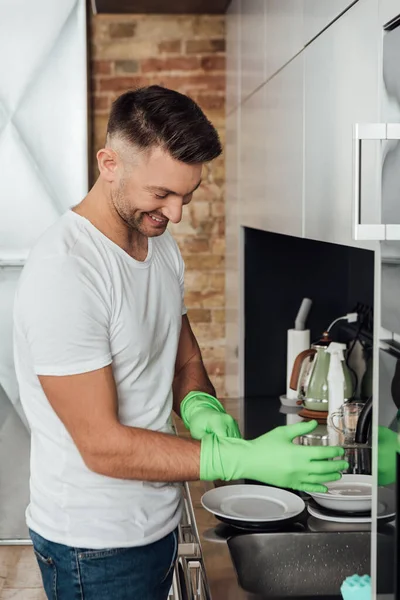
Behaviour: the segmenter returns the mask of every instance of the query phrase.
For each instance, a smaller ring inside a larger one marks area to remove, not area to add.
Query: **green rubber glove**
[[[236,421],[231,416],[226,413],[224,408],[220,402],[214,397],[204,392],[192,391],[183,400],[180,407],[181,415],[183,421],[187,429],[189,429],[192,437],[199,440],[206,434],[214,434],[219,437],[226,437],[241,438],[240,430]]]
[[[383,426],[378,426],[378,485],[388,485],[396,481],[396,455],[398,448],[398,438],[397,433]]]
[[[322,483],[338,480],[342,477],[340,472],[348,468],[348,463],[343,460],[326,460],[342,456],[344,452],[343,448],[335,447],[312,446],[308,447],[292,443],[294,438],[309,433],[317,427],[317,421],[310,421],[276,428],[268,433],[252,441],[228,438],[219,438],[214,435],[204,436],[201,443],[200,466],[200,479],[212,481],[218,479],[229,481],[242,478],[251,479],[276,486],[310,492],[326,492],[327,488]]]

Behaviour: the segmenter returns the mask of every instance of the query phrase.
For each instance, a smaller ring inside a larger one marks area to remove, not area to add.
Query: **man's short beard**
[[[137,217],[129,215],[123,208],[126,204],[124,200],[125,179],[122,179],[118,188],[116,192],[111,191],[110,196],[111,202],[114,209],[124,223],[131,229],[135,231],[140,231],[140,225],[143,220],[144,215],[140,213]]]

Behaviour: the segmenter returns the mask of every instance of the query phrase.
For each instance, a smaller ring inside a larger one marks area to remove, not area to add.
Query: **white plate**
[[[368,475],[362,475],[344,474],[340,480],[333,482],[327,483],[328,492],[324,493],[310,493],[315,502],[328,509],[343,512],[365,512],[371,510],[372,498],[372,476]]]
[[[255,523],[273,522],[292,518],[302,513],[305,507],[305,502],[298,496],[283,489],[256,485],[230,485],[212,489],[204,494],[201,501],[204,508],[215,515],[227,519]]]
[[[326,521],[341,523],[371,523],[371,516],[359,517],[348,515],[347,516],[338,514],[337,516],[333,513],[328,515],[328,514],[308,505],[307,509],[310,515],[319,519]]]

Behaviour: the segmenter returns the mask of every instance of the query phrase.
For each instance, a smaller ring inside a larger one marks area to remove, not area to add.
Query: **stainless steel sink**
[[[344,532],[292,532],[245,534],[233,537],[228,540],[228,545],[241,587],[246,591],[269,599],[276,598],[309,598],[313,596],[322,598],[339,597],[341,584],[346,577],[355,574],[370,573],[370,560],[371,536],[369,531]],[[393,579],[394,559],[394,545],[392,535],[377,534],[384,537],[380,541],[379,568],[381,572],[380,580],[390,583]]]

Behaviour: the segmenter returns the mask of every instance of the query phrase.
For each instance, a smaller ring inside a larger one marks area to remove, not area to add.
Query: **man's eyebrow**
[[[167,194],[180,195],[175,192],[174,191],[162,186],[146,186],[146,190],[160,192]],[[193,193],[198,189],[202,182],[202,180],[200,180],[196,185],[194,189],[187,195],[189,195]]]

